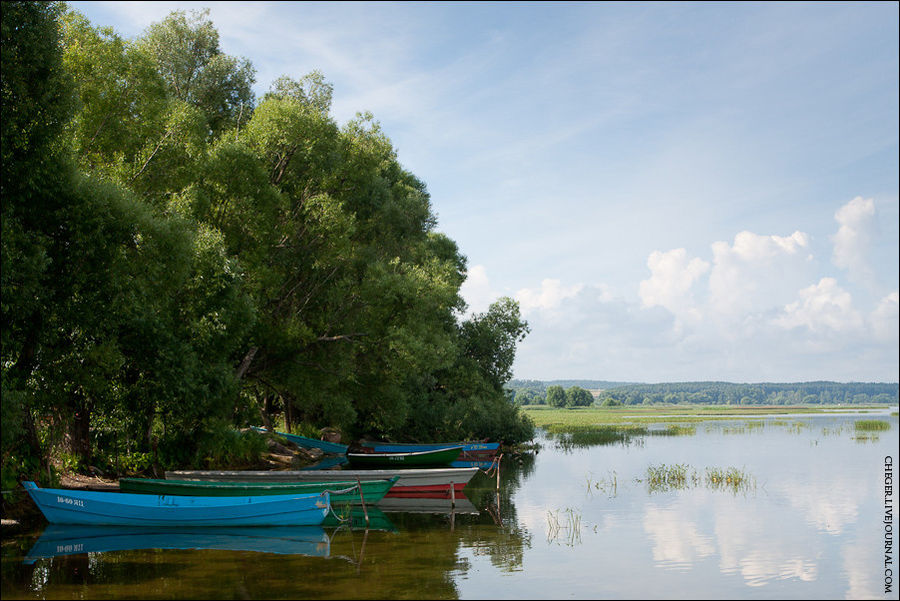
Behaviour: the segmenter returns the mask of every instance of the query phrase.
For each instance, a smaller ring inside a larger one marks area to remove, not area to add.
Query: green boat
[[[330,491],[332,505],[347,503],[359,503],[374,504],[383,498],[398,479],[396,476],[389,479],[362,481],[332,481],[308,483],[284,482],[227,482],[184,480],[169,480],[134,478],[119,478],[120,492],[160,495],[221,497],[299,494],[310,494]],[[362,492],[361,498],[359,486]]]
[[[462,446],[457,446],[426,451],[412,452],[348,452],[346,455],[351,464],[358,466],[373,467],[395,466],[410,467],[445,466],[456,460],[462,451]]]

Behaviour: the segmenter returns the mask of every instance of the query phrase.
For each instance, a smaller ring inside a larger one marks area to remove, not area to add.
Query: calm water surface
[[[2,598],[287,598],[342,599],[393,598],[464,599],[705,598],[824,599],[847,598],[897,599],[897,592],[884,593],[884,462],[898,456],[898,420],[887,411],[859,414],[798,415],[695,423],[679,435],[646,435],[605,444],[593,440],[541,437],[542,449],[531,458],[504,464],[499,499],[491,479],[478,474],[452,513],[445,502],[386,504],[371,514],[370,528],[263,528],[140,533],[112,528],[77,529],[58,526],[3,539]],[[861,432],[853,426],[860,419],[879,419],[891,423],[888,432]],[[716,469],[739,476],[735,482],[712,481]],[[666,481],[652,479],[653,471],[684,476]]]

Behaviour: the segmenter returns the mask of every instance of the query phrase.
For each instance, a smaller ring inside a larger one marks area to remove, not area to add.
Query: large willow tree
[[[533,429],[503,394],[518,343],[528,330],[514,302],[502,299],[486,313],[461,322],[466,261],[454,242],[438,232],[426,185],[400,165],[394,147],[371,115],[361,114],[341,127],[330,115],[332,89],[321,73],[279,78],[258,102],[253,95],[254,71],[248,60],[225,55],[206,12],[175,12],[134,40],[126,40],[55,3],[12,2],[3,9],[3,477],[45,469],[49,456],[74,458],[80,466],[110,458],[107,445],[125,446],[132,469],[210,462],[230,439],[225,433],[280,411],[288,425],[338,426],[348,433],[411,439],[485,437],[516,442],[530,438]]]

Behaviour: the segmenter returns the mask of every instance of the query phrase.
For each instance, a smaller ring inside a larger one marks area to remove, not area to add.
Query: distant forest
[[[512,380],[505,386],[518,405],[547,404],[547,388],[557,386],[567,389],[574,387],[583,388],[590,391],[598,405],[674,404],[729,404],[752,405],[841,404],[898,403],[898,383],[844,383],[825,381],[790,383],[685,382],[652,384],[595,380],[559,380],[549,381],[527,380]]]

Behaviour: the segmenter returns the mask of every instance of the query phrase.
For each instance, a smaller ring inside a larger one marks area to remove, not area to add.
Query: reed
[[[614,498],[617,494],[618,481],[616,472],[613,469],[610,473],[609,478],[601,478],[595,481],[591,478],[592,474],[587,475],[587,487],[588,493],[592,493],[594,489],[607,494],[608,498]]]
[[[860,420],[855,422],[854,428],[858,431],[883,431],[890,430],[891,426],[889,422],[881,420]]]
[[[573,547],[581,542],[582,518],[579,512],[571,508],[567,508],[563,511],[564,517],[562,522],[560,519],[560,510],[553,512],[548,511],[547,515],[548,523],[548,543],[558,541],[561,537],[567,546]]]
[[[714,467],[707,467],[702,478],[698,473],[696,469],[686,464],[677,464],[672,465],[662,464],[648,466],[645,478],[636,481],[647,483],[648,492],[654,493],[675,490],[684,490],[703,485],[712,490],[726,490],[734,493],[751,491],[756,489],[756,481],[754,477],[744,470],[733,467],[722,468]]]
[[[664,430],[649,430],[647,434],[658,436],[688,436],[696,434],[696,426],[692,425],[688,425],[668,424]]]
[[[697,484],[698,480],[697,471],[685,464],[675,464],[673,465],[662,464],[658,465],[652,465],[647,468],[645,481],[650,492],[664,492],[670,490],[679,490],[688,488]]]
[[[705,483],[708,488],[729,490],[734,493],[741,492],[745,492],[756,488],[756,482],[754,478],[746,472],[733,467],[723,469],[714,467],[712,468],[706,468]]]

